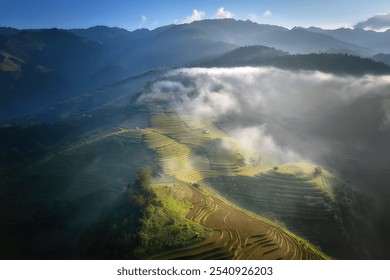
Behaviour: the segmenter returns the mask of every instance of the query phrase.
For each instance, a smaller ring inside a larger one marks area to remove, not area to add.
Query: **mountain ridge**
[[[19,30],[12,28],[0,28],[0,47],[1,57],[0,80],[3,81],[1,87],[1,97],[0,119],[5,120],[31,113],[64,101],[69,98],[83,94],[87,91],[96,89],[148,71],[155,68],[168,67],[185,67],[210,61],[246,45],[262,45],[275,48],[294,54],[305,54],[322,52],[358,54],[362,55],[368,53],[367,46],[361,47],[355,44],[361,41],[343,41],[343,36],[334,35],[337,31],[297,28],[289,29],[275,25],[260,24],[247,20],[221,19],[196,21],[188,24],[168,25],[151,30],[139,29],[132,31],[115,27],[97,26],[85,29],[47,29]],[[386,42],[388,33],[369,32],[357,30],[347,32],[364,33]],[[376,56],[373,60],[387,62],[384,56]],[[35,85],[31,88],[23,87],[27,80]],[[19,100],[24,100],[27,106],[21,107]],[[390,54],[390,48],[386,49]]]

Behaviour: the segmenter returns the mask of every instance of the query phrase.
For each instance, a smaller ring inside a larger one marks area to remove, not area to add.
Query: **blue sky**
[[[47,28],[54,27],[63,28],[88,27],[98,25],[116,26],[132,30],[143,27],[150,29],[169,24],[187,22],[196,19],[224,17],[231,17],[243,20],[249,19],[261,23],[275,24],[287,27],[301,26],[305,27],[312,26],[335,28],[342,26],[351,26],[376,14],[390,11],[390,1],[376,0],[246,0],[172,0],[168,1],[144,0],[104,0],[0,0],[0,26],[9,26],[19,28]]]

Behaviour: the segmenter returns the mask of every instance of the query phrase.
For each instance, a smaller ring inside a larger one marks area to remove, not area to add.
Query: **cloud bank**
[[[367,30],[372,30],[382,32],[387,30],[390,29],[390,12],[386,12],[388,13],[384,13],[378,14],[366,20],[355,25],[355,28],[359,28]]]
[[[390,76],[338,76],[315,71],[290,71],[265,67],[239,67],[237,68],[190,68],[173,70],[153,83],[149,90],[141,95],[138,102],[164,109],[173,110],[183,114],[190,114],[194,118],[211,120],[219,127],[239,141],[245,149],[258,151],[282,163],[301,161],[323,165],[332,171],[339,170],[363,183],[365,178],[371,183],[367,186],[373,187],[371,175],[379,182],[387,180],[390,175],[386,166],[390,166],[390,158],[385,155],[390,153]],[[378,182],[378,188],[384,184]]]

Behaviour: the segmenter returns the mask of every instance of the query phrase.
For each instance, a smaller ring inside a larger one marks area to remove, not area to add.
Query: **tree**
[[[152,175],[151,177],[152,171],[152,170],[150,166],[145,166],[139,170],[136,176],[136,178],[134,182],[134,187],[141,190],[143,192],[150,192],[151,190],[151,181]]]
[[[152,175],[152,170],[150,166],[145,166],[139,170],[136,176],[135,180],[133,184],[129,184],[127,188],[132,187],[132,192],[133,198],[135,202],[138,206],[144,207],[146,208],[156,197],[156,195],[152,189],[151,185]]]

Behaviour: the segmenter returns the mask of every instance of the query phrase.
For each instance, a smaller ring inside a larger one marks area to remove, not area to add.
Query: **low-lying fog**
[[[190,113],[196,118],[206,118],[211,119],[227,132],[235,137],[245,146],[259,149],[262,153],[272,156],[281,162],[304,161],[322,165],[331,171],[374,195],[388,194],[388,184],[390,176],[390,101],[390,76],[339,76],[313,71],[290,71],[272,68],[239,67],[241,68],[199,68],[177,69],[169,72],[151,85],[150,90],[142,95],[138,101],[163,105],[173,105],[178,112]]]

